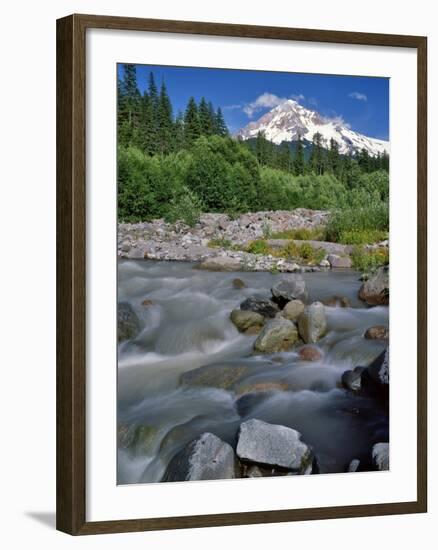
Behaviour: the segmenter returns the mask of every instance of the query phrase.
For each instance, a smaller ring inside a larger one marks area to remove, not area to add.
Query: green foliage
[[[271,253],[271,250],[266,241],[262,239],[252,241],[246,248],[246,251],[255,254],[259,254],[266,255]]]
[[[352,257],[353,267],[358,270],[364,272],[372,272],[381,266],[389,263],[389,252],[387,248],[367,249],[361,246],[356,246],[353,251],[351,257]]]
[[[228,239],[223,238],[220,238],[216,239],[209,240],[208,247],[212,248],[216,248],[229,249],[233,248],[232,242]]]
[[[338,240],[339,243],[352,245],[371,244],[384,240],[388,237],[388,233],[385,231],[375,230],[371,230],[351,229],[353,230],[344,231],[340,232]]]
[[[280,232],[276,232],[271,235],[271,239],[281,239],[304,240],[325,240],[325,229],[322,227],[314,227],[310,228],[300,228],[292,229]]]
[[[178,221],[182,221],[192,227],[199,221],[199,217],[204,209],[202,202],[191,190],[184,186],[182,186],[180,194],[171,199],[169,206],[165,215],[165,220],[171,223]]]

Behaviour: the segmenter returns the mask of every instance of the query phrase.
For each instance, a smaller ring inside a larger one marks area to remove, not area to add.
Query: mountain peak
[[[375,156],[390,151],[388,142],[365,136],[350,129],[346,123],[341,120],[324,117],[315,111],[308,109],[293,99],[286,99],[266,113],[256,121],[251,122],[246,126],[237,132],[237,136],[245,140],[256,137],[259,132],[264,133],[266,139],[278,144],[284,141],[296,141],[300,137],[311,142],[315,133],[320,133],[322,137],[322,142],[325,147],[330,147],[330,140],[334,139],[338,144],[340,153],[345,154],[358,152],[364,148],[370,155]]]

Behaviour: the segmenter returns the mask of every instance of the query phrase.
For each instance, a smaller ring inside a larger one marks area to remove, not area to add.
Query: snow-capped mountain
[[[322,136],[322,144],[328,148],[332,137],[339,145],[339,153],[344,154],[353,153],[365,149],[370,155],[375,156],[379,153],[389,153],[389,142],[365,136],[348,128],[343,122],[337,119],[331,119],[324,117],[315,111],[307,109],[294,100],[288,99],[272,109],[256,121],[250,123],[245,127],[238,131],[236,135],[244,139],[255,138],[259,132],[264,133],[265,138],[277,144],[286,141],[295,141],[300,137],[311,142],[315,133],[319,132]]]

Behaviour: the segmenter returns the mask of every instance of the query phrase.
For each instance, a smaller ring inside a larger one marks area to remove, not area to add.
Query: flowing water
[[[352,395],[339,387],[340,377],[345,370],[370,363],[383,349],[382,342],[363,339],[363,333],[370,326],[388,323],[388,307],[367,308],[356,298],[359,287],[358,272],[340,270],[303,274],[309,293],[309,301],[320,300],[336,295],[349,298],[352,308],[326,307],[328,333],[317,343],[324,356],[318,363],[302,362],[295,351],[265,355],[252,355],[254,337],[240,334],[229,319],[229,315],[247,296],[269,297],[271,288],[283,275],[260,272],[230,273],[199,271],[190,263],[124,260],[119,262],[118,275],[119,301],[129,301],[141,320],[143,329],[136,339],[119,344],[118,361],[118,424],[123,427],[144,426],[142,447],[134,453],[120,447],[118,454],[118,483],[159,482],[170,459],[187,443],[207,430],[233,445],[240,422],[252,418],[292,427],[301,432],[303,440],[312,446],[317,457],[321,473],[344,472],[352,458],[359,458],[366,466],[372,444],[388,439],[387,410],[371,399]],[[239,388],[257,383],[273,383],[287,385],[287,391],[281,390],[248,394],[242,397],[241,392],[212,387],[180,386],[179,379],[182,373],[209,364],[247,367],[245,379],[239,382]],[[231,282],[237,277],[247,283],[245,288],[236,290]],[[150,300],[149,305],[142,305],[143,300]]]

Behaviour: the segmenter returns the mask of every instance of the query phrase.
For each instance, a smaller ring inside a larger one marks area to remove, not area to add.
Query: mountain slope
[[[332,137],[339,145],[339,153],[344,154],[354,153],[364,149],[372,156],[389,152],[389,142],[365,136],[348,128],[345,124],[336,119],[327,119],[315,111],[309,110],[293,100],[289,99],[272,109],[256,121],[250,123],[235,134],[245,140],[256,137],[259,132],[264,133],[266,139],[278,144],[284,141],[296,141],[299,136],[311,142],[314,134],[318,132],[322,135],[322,143],[325,147],[329,147]]]

